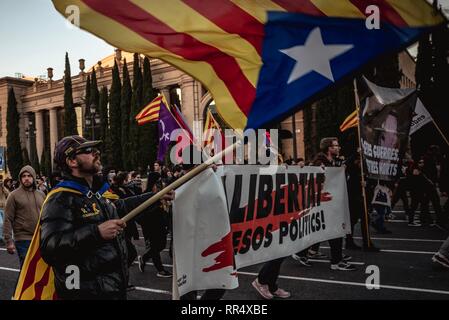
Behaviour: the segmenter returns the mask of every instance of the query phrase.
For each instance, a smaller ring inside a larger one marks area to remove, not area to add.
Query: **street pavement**
[[[327,259],[312,260],[312,267],[300,266],[298,262],[289,257],[283,263],[278,283],[281,288],[291,291],[292,295],[291,299],[302,300],[336,299],[353,300],[395,300],[402,299],[437,300],[449,300],[449,272],[433,265],[431,258],[447,237],[448,233],[435,227],[408,227],[403,212],[396,212],[396,219],[385,224],[393,233],[389,235],[377,235],[372,231],[372,239],[376,246],[382,250],[378,253],[344,250],[345,253],[353,257],[352,262],[357,267],[357,271],[332,271]],[[129,292],[128,298],[132,300],[171,300],[172,282],[170,278],[158,278],[154,267],[149,260],[144,273],[139,272],[136,262],[130,269],[130,282],[136,286],[136,290]],[[5,247],[0,247],[0,300],[9,300],[13,294],[19,271],[18,256],[7,254]],[[256,265],[239,270],[239,287],[226,293],[223,300],[261,300],[261,298],[251,285],[262,265]],[[372,272],[366,273],[367,266],[378,266],[380,273],[380,289],[368,289],[365,282]],[[172,269],[167,248],[162,254],[162,259],[168,270]],[[144,252],[144,243],[142,238],[135,243],[139,253]],[[322,244],[321,251],[329,256],[329,248],[327,242]],[[356,225],[356,242],[361,245],[360,228]]]

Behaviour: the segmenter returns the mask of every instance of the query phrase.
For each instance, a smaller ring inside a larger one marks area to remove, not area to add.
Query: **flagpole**
[[[431,115],[431,119],[434,125],[442,137],[444,141],[445,141],[448,146],[449,146],[449,142],[446,137],[441,130],[437,124],[434,120],[432,116]]]
[[[172,268],[173,273],[172,274],[172,300],[180,300],[179,289],[177,283],[177,278],[178,278],[177,274],[176,261],[175,250],[173,250],[172,255],[173,256],[172,263],[173,267]],[[172,239],[172,243],[174,241],[173,237]]]
[[[198,145],[198,139],[195,139],[195,136],[193,132],[189,126],[190,132],[192,135],[192,137],[191,138],[189,134],[187,135],[191,143],[198,149],[200,149],[204,158],[209,158],[209,157],[208,153],[207,155],[204,149],[201,145]],[[171,111],[169,107],[167,107],[168,111],[172,114],[173,119],[175,120],[179,127],[183,129],[182,126],[178,120]],[[187,122],[186,125],[188,126]],[[196,140],[196,142],[194,141],[195,140]],[[200,142],[201,144],[201,139]]]
[[[174,120],[175,120],[179,127],[183,129],[184,130],[186,130],[182,128],[182,126],[178,120],[171,111],[170,108],[170,106],[167,106],[168,111],[172,114]],[[193,130],[190,130],[191,135],[192,133],[192,139],[189,134],[188,137],[191,143],[197,147],[199,146],[193,141],[194,135]],[[187,122],[186,125],[188,126]],[[191,129],[190,126],[189,129]]]
[[[237,141],[237,142],[218,153],[215,156],[208,159],[203,163],[193,169],[180,178],[175,181],[154,195],[136,208],[134,209],[121,219],[123,221],[126,223],[135,217],[148,207],[156,202],[161,199],[164,195],[173,190],[177,188],[197,175],[206,169],[217,160],[221,159],[221,157],[234,149],[242,141]]]
[[[364,219],[362,219],[362,232],[364,232],[366,239],[366,244],[367,248],[373,247],[370,236],[369,227],[369,221],[367,203],[366,190],[366,184],[364,172],[363,155],[362,148],[360,140],[361,140],[361,129],[360,125],[361,113],[360,103],[358,94],[356,78],[353,81],[355,101],[358,118],[357,124],[358,136],[358,142],[360,157],[361,182],[362,186],[362,192],[364,208]]]
[[[191,138],[189,134],[187,135],[191,143],[198,148],[199,148],[202,150],[203,155],[205,155],[207,156],[204,152],[203,148],[201,148],[202,147],[197,144],[199,143],[194,141],[195,136],[192,129],[189,126],[190,131],[190,132],[192,135],[192,137]],[[173,119],[175,120],[179,127],[183,129],[184,130],[182,126],[171,110],[170,106],[167,105],[168,112],[169,111],[172,115]],[[165,98],[163,99],[168,103],[164,94],[161,91],[161,95]],[[185,124],[189,127],[188,123]]]

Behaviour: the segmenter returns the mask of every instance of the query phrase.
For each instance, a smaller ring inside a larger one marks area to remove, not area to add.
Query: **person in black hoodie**
[[[143,192],[142,187],[142,182],[140,174],[136,171],[132,171],[129,175],[128,180],[128,184],[127,182],[126,187],[132,191],[135,195],[138,195],[142,193]]]
[[[357,152],[354,156],[348,159],[346,169],[347,177],[347,181],[348,197],[350,214],[351,228],[351,234],[346,234],[346,243],[345,248],[351,250],[359,250],[362,248],[360,246],[356,245],[353,238],[354,228],[361,216],[364,211],[364,209],[361,179],[361,165],[360,154]]]
[[[125,231],[125,236],[127,245],[128,253],[128,266],[131,266],[134,261],[138,256],[137,251],[135,247],[132,242],[132,239],[139,240],[139,235],[136,223],[134,220],[128,222]],[[128,173],[126,172],[120,172],[113,177],[113,183],[111,186],[110,190],[120,198],[118,199],[125,199],[137,195],[126,186]]]
[[[172,277],[172,274],[164,268],[160,254],[165,248],[167,244],[168,224],[168,214],[165,204],[161,203],[154,208],[150,214],[144,213],[137,221],[142,227],[145,243],[146,250],[144,254],[138,257],[139,269],[143,273],[145,270],[146,262],[151,258],[157,271],[157,277],[166,278]],[[146,192],[151,192],[156,193],[164,187],[160,179],[148,185]]]
[[[89,141],[79,136],[68,136],[59,141],[55,149],[54,161],[63,174],[63,180],[56,188],[49,197],[43,207],[40,222],[40,253],[45,262],[52,267],[55,277],[54,281],[57,297],[64,300],[95,300],[108,299],[117,300],[126,299],[126,290],[129,275],[127,261],[128,254],[125,239],[122,233],[127,224],[119,218],[141,204],[154,194],[150,193],[117,201],[113,204],[104,197],[104,192],[110,187],[98,173],[101,172],[100,154],[96,148],[102,141]],[[66,286],[67,278],[72,275],[66,272],[68,266],[76,266],[79,271],[79,288],[73,289]],[[165,195],[165,199],[173,199],[173,193]]]
[[[442,215],[442,211],[439,197],[437,192],[435,183],[425,174],[425,158],[421,157],[417,164],[414,165],[412,171],[410,178],[411,192],[412,201],[411,202],[411,208],[408,215],[409,221],[408,226],[421,226],[422,224],[414,220],[415,211],[420,204],[421,212],[420,218],[421,222],[425,224],[429,223],[429,201],[431,201],[437,217],[440,218]]]

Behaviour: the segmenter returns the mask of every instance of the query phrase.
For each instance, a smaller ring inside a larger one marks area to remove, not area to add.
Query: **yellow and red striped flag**
[[[205,124],[203,132],[203,147],[205,147],[213,143],[214,139],[214,135],[217,130],[219,131],[222,136],[223,136],[222,130],[221,130],[220,126],[214,117],[209,109],[207,113]]]
[[[351,128],[356,127],[357,127],[358,123],[358,115],[357,110],[354,110],[342,123],[340,126],[340,131],[343,132]]]
[[[75,6],[80,9],[80,27],[96,35],[110,44],[125,51],[141,53],[153,58],[158,58],[189,74],[200,82],[210,91],[217,105],[217,111],[226,124],[233,128],[260,128],[282,119],[316,99],[324,91],[331,88],[386,53],[398,52],[416,41],[421,36],[446,23],[445,17],[438,13],[424,0],[256,0],[52,0],[55,7],[63,16],[68,16],[67,8]],[[367,5],[376,5],[382,29],[367,29]]]
[[[38,223],[20,273],[13,299],[16,300],[56,300],[57,298],[54,282],[54,274],[52,268],[42,259],[40,251],[40,223]],[[51,191],[47,196],[41,208],[41,213],[48,200],[53,194],[64,191],[81,194],[81,192],[66,188],[58,188]]]
[[[154,99],[137,114],[135,118],[138,123],[138,125],[142,125],[147,123],[150,122],[154,122],[159,120],[159,114],[161,102],[163,102],[167,107],[168,105],[163,95],[160,95]]]

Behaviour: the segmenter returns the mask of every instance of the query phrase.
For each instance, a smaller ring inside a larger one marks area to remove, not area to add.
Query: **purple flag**
[[[169,147],[170,142],[170,136],[173,131],[180,128],[180,127],[176,120],[165,104],[161,100],[160,106],[158,127],[159,133],[159,138],[158,157],[157,155],[158,160],[163,161],[166,153]]]

